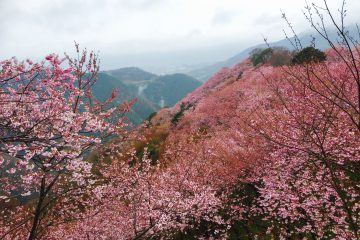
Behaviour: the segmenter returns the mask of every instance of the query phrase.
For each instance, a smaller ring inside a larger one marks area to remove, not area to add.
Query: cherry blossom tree
[[[335,20],[325,0],[323,8],[314,4],[306,7],[306,16],[314,29],[328,42],[332,48],[326,52],[328,60],[321,63],[310,62],[293,66],[289,66],[276,69],[271,74],[263,74],[274,96],[267,101],[270,108],[259,107],[258,111],[254,114],[250,124],[259,135],[267,139],[272,150],[264,157],[264,161],[270,163],[264,167],[264,171],[257,171],[257,177],[253,180],[263,182],[259,189],[261,195],[259,203],[262,208],[280,228],[281,235],[286,236],[303,233],[306,237],[319,238],[332,238],[355,239],[359,238],[359,181],[355,176],[359,174],[359,148],[357,140],[359,136],[359,104],[358,89],[359,53],[357,40],[348,34],[344,24],[345,13],[344,2],[340,13],[340,24]],[[324,20],[326,13],[338,32],[339,39],[335,43],[328,35]],[[320,20],[320,24],[315,23],[313,9]],[[325,15],[320,12],[325,10]],[[273,231],[277,226],[273,225]]]
[[[0,199],[2,207],[0,221],[0,238],[12,239],[19,238],[37,239],[44,235],[48,227],[76,218],[78,213],[91,202],[89,198],[92,187],[96,182],[91,171],[92,167],[91,163],[85,160],[86,156],[93,148],[112,136],[121,134],[125,125],[124,115],[129,109],[130,105],[114,108],[107,108],[106,104],[112,101],[117,96],[115,91],[105,103],[98,102],[91,96],[91,88],[96,81],[99,68],[97,55],[93,52],[80,51],[78,45],[76,47],[78,56],[75,60],[67,56],[63,59],[54,54],[48,55],[41,63],[34,63],[30,60],[20,62],[14,58],[0,62],[0,164],[1,168],[0,177]]]
[[[205,166],[208,162],[201,159],[195,159],[191,162],[175,158],[176,162],[171,161],[176,154],[168,151],[165,155],[172,159],[164,159],[159,163],[153,164],[146,148],[143,156],[137,156],[136,151],[129,145],[126,150],[119,151],[114,149],[115,154],[110,156],[111,162],[108,166],[104,166],[101,171],[101,175],[108,184],[99,186],[94,189],[94,194],[101,203],[96,209],[89,209],[82,220],[60,227],[56,227],[50,230],[48,237],[79,239],[96,239],[100,237],[114,239],[142,239],[150,237],[163,236],[169,239],[179,231],[184,231],[203,219],[223,225],[223,221],[217,212],[221,203],[221,199],[212,185],[208,180],[212,171],[205,171]],[[202,233],[201,236],[205,236],[212,233]],[[180,153],[190,152],[181,149]]]
[[[353,176],[358,173],[359,148],[357,139],[359,135],[357,128],[345,112],[331,101],[319,97],[318,93],[327,94],[327,89],[317,82],[318,78],[309,78],[309,85],[319,90],[314,92],[307,89],[294,78],[281,70],[276,71],[268,77],[270,87],[274,92],[273,99],[269,99],[272,104],[272,108],[258,110],[254,115],[250,123],[259,134],[268,140],[271,151],[264,157],[263,161],[269,163],[264,167],[264,171],[257,170],[258,178],[254,181],[261,181],[262,185],[259,188],[261,196],[259,203],[270,216],[283,223],[283,234],[287,236],[295,232],[309,234],[315,238],[319,238],[343,235],[348,239],[357,238],[359,222],[359,196],[358,181]],[[344,72],[345,66],[338,62],[327,62],[327,69],[332,69],[332,73],[338,77],[335,81],[342,87],[347,96],[355,96],[354,89],[349,81],[349,72]],[[323,65],[312,66],[317,69],[317,76],[321,76]],[[291,67],[293,72],[297,71],[302,74],[303,68]],[[325,74],[322,79],[326,79]]]

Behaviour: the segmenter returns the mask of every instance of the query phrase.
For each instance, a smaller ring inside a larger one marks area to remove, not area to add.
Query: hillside
[[[102,101],[104,101],[110,96],[113,89],[119,90],[118,98],[114,101],[113,105],[119,105],[126,101],[130,101],[134,99],[138,99],[133,106],[131,112],[127,115],[130,121],[136,125],[141,123],[145,119],[153,112],[159,109],[158,105],[153,103],[142,97],[137,95],[137,90],[133,85],[128,85],[109,75],[104,73],[99,73],[97,82],[93,87],[93,93],[96,98]]]
[[[158,113],[150,122],[159,129],[168,129],[165,152],[176,153],[180,155],[170,159],[195,164],[202,164],[206,166],[202,173],[211,186],[235,186],[228,197],[236,205],[231,206],[232,224],[227,236],[231,239],[246,239],[253,234],[260,239],[281,239],[275,229],[290,228],[297,229],[289,235],[296,239],[314,234],[315,239],[325,236],[335,236],[328,239],[337,239],[338,232],[342,231],[346,239],[354,239],[354,232],[345,230],[349,222],[345,221],[335,227],[331,221],[340,221],[333,214],[348,215],[343,207],[332,208],[343,194],[355,193],[354,197],[350,197],[351,213],[358,216],[356,204],[359,200],[359,191],[351,188],[359,181],[351,177],[330,177],[325,173],[332,170],[338,174],[352,174],[360,170],[352,165],[359,160],[353,158],[357,154],[344,156],[347,151],[353,152],[358,143],[356,137],[360,133],[352,128],[357,124],[347,115],[346,110],[332,111],[342,100],[333,101],[330,97],[333,93],[326,84],[330,82],[337,88],[343,84],[347,85],[341,90],[344,95],[350,97],[356,95],[356,82],[347,69],[346,64],[340,61],[334,52],[328,49],[326,65],[311,65],[312,73],[308,78],[302,74],[310,69],[302,66],[290,66],[283,69],[265,65],[255,69],[247,59],[231,68],[224,68],[213,76],[207,82],[184,98],[173,108]],[[318,230],[314,231],[299,227],[306,222],[312,222],[317,229],[327,229],[328,233]],[[344,191],[336,193],[333,182],[339,180]],[[199,225],[190,231],[190,236],[203,226]],[[273,226],[267,233],[260,230],[269,225]],[[322,158],[327,154],[331,154],[331,160]],[[325,196],[332,191],[330,199]],[[335,165],[344,160],[344,165]],[[197,175],[199,181],[204,179]],[[169,156],[164,157],[169,162]],[[331,68],[331,73],[326,71]]]
[[[135,236],[127,227],[127,221],[133,221],[137,228],[144,229],[146,236],[153,237],[165,236],[169,239],[252,239],[253,235],[258,239],[283,239],[285,235],[290,239],[322,239],[326,236],[336,240],[340,233],[347,239],[354,239],[356,233],[349,226],[358,224],[359,201],[357,167],[359,145],[357,123],[347,111],[353,111],[346,101],[356,102],[356,83],[346,64],[340,60],[335,51],[326,50],[326,62],[274,67],[266,64],[256,67],[247,59],[230,68],[224,68],[211,77],[208,81],[186,96],[173,107],[162,109],[151,117],[150,121],[137,130],[143,138],[134,142],[134,158],[131,163],[143,169],[140,175],[137,170],[124,173],[122,163],[129,160],[123,153],[130,151],[122,146],[111,157],[117,159],[107,172],[117,190],[110,188],[106,194],[122,194],[125,187],[124,179],[130,181],[131,186],[128,190],[134,198],[137,207],[134,209],[109,198],[107,204],[102,207],[96,216],[72,229],[74,236],[84,225],[92,229],[106,216],[113,214],[113,218],[100,226],[110,235],[114,233],[112,226],[117,226],[115,231],[117,235]],[[334,90],[329,88],[329,82],[347,98],[334,100]],[[129,213],[141,215],[145,223],[137,223]],[[340,202],[344,195],[348,198],[347,208]],[[354,223],[345,219],[350,213]],[[173,79],[185,79],[180,74]],[[281,229],[293,229],[289,234]],[[335,189],[341,186],[341,192]]]
[[[143,91],[143,95],[153,102],[158,103],[161,107],[168,106],[172,106],[176,104],[180,100],[189,93],[191,92],[201,85],[199,81],[194,78],[184,74],[173,74],[169,75],[160,76],[153,80]]]

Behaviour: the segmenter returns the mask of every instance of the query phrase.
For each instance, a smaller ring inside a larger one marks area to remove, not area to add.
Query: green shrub
[[[192,107],[192,104],[187,103],[185,104],[186,103],[181,103],[180,108],[180,110],[174,114],[174,115],[171,120],[172,124],[175,125],[176,125],[183,115],[185,111]]]
[[[291,62],[293,63],[291,64],[300,64],[314,62],[321,62],[326,60],[326,54],[320,50],[313,47],[307,47],[296,53]]]
[[[148,116],[146,120],[149,121],[151,121],[153,117],[155,117],[157,114],[157,112],[154,112],[152,113]]]
[[[265,63],[268,58],[270,57],[272,50],[271,48],[262,49],[256,48],[258,49],[254,49],[250,54],[250,59],[253,65],[256,66],[260,64],[261,64]]]

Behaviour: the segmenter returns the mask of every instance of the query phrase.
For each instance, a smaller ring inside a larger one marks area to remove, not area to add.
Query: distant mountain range
[[[263,43],[264,44],[259,44],[248,48],[228,59],[223,61],[217,62],[213,64],[203,67],[194,69],[186,73],[187,74],[203,82],[207,81],[210,77],[224,67],[231,67],[240,62],[246,59],[249,55],[251,51],[257,48],[268,48],[267,44]],[[329,47],[329,43],[318,34],[311,32],[306,32],[299,34],[299,38],[303,46],[310,46],[312,39],[312,35],[315,39],[315,47],[321,49],[325,49]],[[295,48],[288,39],[282,39],[282,40],[268,44],[272,47],[285,47],[291,50]],[[357,30],[355,26],[349,26],[348,29],[350,36],[358,36]],[[330,29],[328,32],[329,37],[336,42],[337,37],[337,33],[334,29]],[[289,38],[293,41],[295,38]]]
[[[139,124],[144,120],[152,113],[157,111],[165,106],[171,107],[181,99],[201,85],[201,82],[194,78],[185,74],[172,74],[159,76],[135,67],[131,67],[127,68],[122,68],[114,70],[100,72],[96,83],[93,87],[93,91],[94,97],[102,101],[106,100],[110,96],[112,89],[116,89],[119,91],[119,95],[113,104],[119,104],[137,98],[137,102],[133,106],[132,111],[128,114],[128,118],[135,124]]]

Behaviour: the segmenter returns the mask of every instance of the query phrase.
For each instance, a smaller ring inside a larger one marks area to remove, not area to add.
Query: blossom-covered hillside
[[[359,222],[359,163],[360,153],[358,119],[354,118],[357,109],[356,84],[346,66],[333,50],[328,50],[326,62],[277,67],[266,65],[254,68],[248,60],[228,69],[223,69],[202,86],[186,97],[172,109],[163,109],[151,119],[146,127],[138,130],[142,138],[134,142],[134,150],[124,155],[124,148],[111,156],[112,164],[101,171],[111,183],[99,191],[97,198],[104,203],[96,212],[88,211],[84,221],[51,232],[59,237],[72,236],[75,240],[88,236],[105,236],[125,239],[146,237],[172,239],[196,238],[237,239],[280,239],[288,237],[294,239],[357,239]],[[133,160],[131,169],[125,171],[129,158]]]
[[[59,57],[52,55],[48,56],[50,67],[20,63],[15,60],[3,62],[1,103],[5,106],[0,117],[12,127],[1,135],[1,151],[6,151],[0,162],[3,172],[0,179],[5,188],[1,189],[2,213],[0,220],[0,235],[6,239],[20,239],[30,234],[30,239],[69,239],[250,239],[358,239],[360,219],[360,190],[359,167],[360,155],[359,80],[358,73],[359,56],[357,48],[351,50],[340,47],[326,51],[326,59],[274,67],[266,63],[256,67],[248,60],[222,70],[171,109],[163,109],[134,131],[125,132],[123,116],[131,105],[101,113],[106,103],[111,103],[115,93],[103,104],[99,102],[93,105],[89,85],[96,81],[96,62],[83,69],[87,52],[83,53],[83,59],[63,71]],[[19,116],[12,110],[20,108],[25,113],[34,117],[23,124],[26,115]],[[63,108],[45,113],[54,104],[53,99],[63,104]],[[83,80],[84,71],[94,72],[94,78]],[[119,113],[121,118],[115,123],[111,120],[114,113]],[[85,82],[77,91],[76,80]],[[45,78],[32,78],[45,71]],[[73,141],[78,141],[84,145],[74,146]],[[56,128],[67,128],[65,133]],[[23,78],[16,77],[27,71]],[[103,118],[94,121],[96,115]],[[47,130],[55,131],[46,135]],[[49,82],[55,83],[47,88]]]

